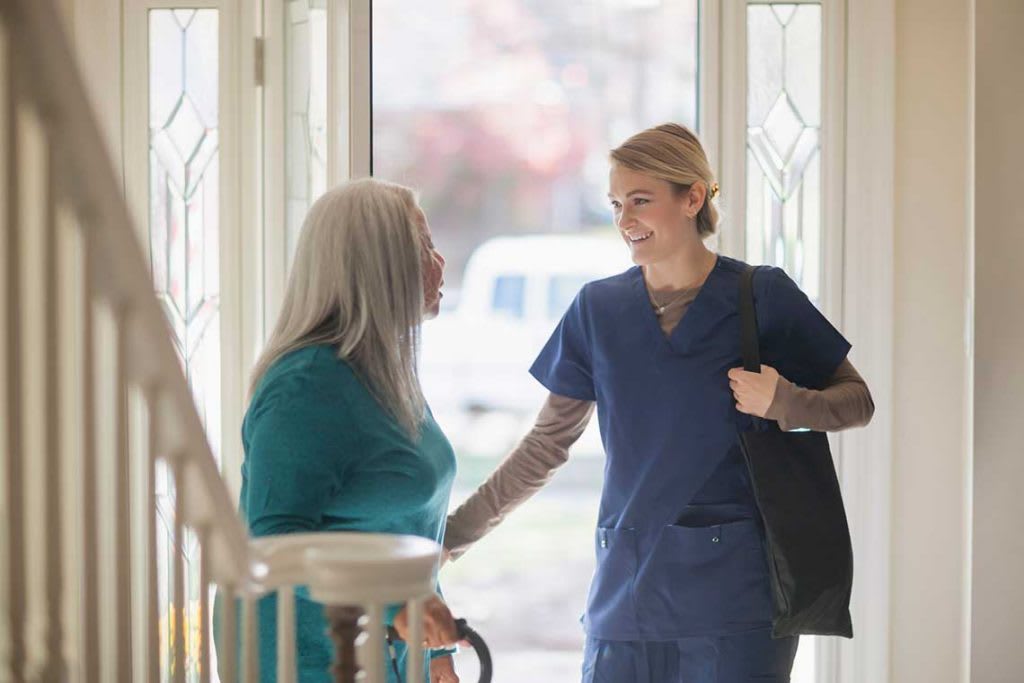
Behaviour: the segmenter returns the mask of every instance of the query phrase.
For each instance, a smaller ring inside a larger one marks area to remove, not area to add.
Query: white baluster
[[[44,432],[46,458],[45,481],[61,483],[63,478],[62,463],[63,444],[61,426],[64,422],[61,408],[62,380],[66,375],[62,374],[59,340],[64,339],[60,317],[61,300],[58,276],[61,271],[58,256],[58,222],[57,158],[52,143],[48,147],[46,196],[47,200],[44,235],[45,313],[45,373],[44,384],[46,407],[45,423],[50,426]],[[47,603],[46,664],[43,679],[48,682],[57,682],[66,679],[63,651],[63,635],[62,626],[64,551],[62,502],[63,496],[50,494],[46,498],[46,587]]]
[[[409,636],[407,644],[406,677],[407,683],[420,683],[423,679],[424,653],[423,649],[424,633],[423,624],[424,612],[422,599],[408,601]]]
[[[97,420],[95,385],[95,311],[92,303],[94,256],[87,239],[82,239],[85,246],[82,264],[82,336],[84,365],[82,371],[82,530],[83,546],[81,618],[81,656],[85,683],[100,683],[100,649],[98,527],[97,494],[97,450],[96,446]],[[84,231],[91,226],[83,226]]]
[[[185,532],[183,523],[185,495],[188,493],[184,486],[184,463],[182,454],[176,454],[175,459],[170,463],[173,474],[175,494],[174,543],[173,573],[174,577],[173,624],[174,631],[173,636],[174,651],[172,661],[174,683],[185,683],[185,667],[186,663],[185,652],[185,630],[188,617],[186,612],[187,604],[185,593],[185,562],[184,558]]]
[[[297,671],[297,666],[295,658],[295,601],[294,588],[290,586],[284,586],[277,590],[277,683],[294,683]]]
[[[258,683],[260,677],[259,664],[258,619],[258,602],[256,598],[247,593],[243,601],[243,642],[242,646],[243,674],[245,683]]]
[[[385,644],[385,627],[383,619],[383,608],[378,604],[365,605],[365,612],[363,628],[366,635],[359,648],[359,659],[361,667],[368,676],[368,683],[383,683],[386,679]]]
[[[130,452],[128,441],[127,419],[128,397],[127,357],[127,327],[130,323],[129,313],[121,307],[114,311],[115,347],[114,359],[117,379],[114,388],[114,437],[116,445],[115,476],[115,563],[116,591],[115,598],[117,646],[116,679],[122,683],[130,683],[132,679],[132,619],[131,596],[132,591],[131,574],[131,504]]]
[[[18,124],[18,100],[20,96],[17,69],[17,57],[13,39],[5,43],[4,82],[7,88],[4,111],[6,159],[6,204],[5,229],[6,353],[7,415],[6,430],[7,530],[8,540],[7,557],[9,638],[9,670],[13,681],[23,681],[26,658],[24,625],[26,615],[25,546],[24,532],[23,409],[24,394],[21,373],[22,368],[21,257],[20,166]]]
[[[218,660],[221,677],[221,683],[237,683],[238,643],[237,618],[238,603],[233,586],[220,586],[224,607],[221,637],[224,644],[223,651],[218,653]]]
[[[146,631],[145,641],[148,652],[147,659],[147,676],[150,681],[161,681],[159,618],[158,565],[157,547],[159,542],[156,523],[156,508],[157,502],[155,469],[160,441],[158,430],[160,421],[158,413],[158,408],[161,395],[155,385],[147,385],[143,391],[146,406],[147,422],[147,448],[143,459],[146,479],[146,531],[144,535],[148,560],[146,565],[147,571],[146,619],[143,627]]]
[[[208,543],[210,536],[210,530],[208,526],[204,526],[197,529],[200,551],[200,679],[200,683],[210,683],[212,661],[210,643],[210,629],[211,621],[209,596],[210,590],[210,555],[211,549]]]

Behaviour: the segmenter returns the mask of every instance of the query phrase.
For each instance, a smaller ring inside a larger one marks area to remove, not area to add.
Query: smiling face
[[[443,294],[441,290],[444,283],[444,275],[445,259],[435,248],[427,219],[422,209],[417,208],[415,214],[415,221],[419,228],[423,247],[423,259],[422,263],[424,302],[424,319],[432,319],[438,315],[441,301]]]
[[[700,207],[695,201],[694,194],[702,194],[698,185],[678,192],[671,183],[613,163],[610,173],[610,190],[608,194],[612,206],[615,223],[631,252],[633,263],[642,266],[651,265],[698,245],[701,239],[696,228],[695,217]]]

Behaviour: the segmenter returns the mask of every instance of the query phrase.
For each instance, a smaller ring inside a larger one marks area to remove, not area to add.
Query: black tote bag
[[[852,624],[849,609],[853,575],[853,554],[848,525],[839,485],[826,434],[822,432],[783,432],[772,422],[769,430],[740,432],[740,441],[766,534],[766,548],[774,609],[772,635],[776,638],[798,635],[833,635],[852,638]],[[760,352],[752,284],[755,268],[749,267],[740,277],[739,306],[741,320],[743,364],[746,371],[760,372]]]

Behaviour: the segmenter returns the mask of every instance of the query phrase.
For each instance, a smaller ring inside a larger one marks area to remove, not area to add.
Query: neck
[[[667,258],[643,267],[644,276],[652,291],[669,291],[700,287],[714,266],[717,256],[701,242],[693,248],[684,250]]]

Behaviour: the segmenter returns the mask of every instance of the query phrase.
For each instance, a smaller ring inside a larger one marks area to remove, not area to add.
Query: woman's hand
[[[433,658],[430,662],[430,683],[459,683],[459,678],[455,672],[453,659],[454,658],[450,655]]]
[[[739,412],[760,417],[765,416],[774,399],[780,375],[774,368],[761,364],[761,373],[746,372],[743,368],[732,368],[728,373],[731,388],[736,401],[736,407]]]
[[[425,601],[423,606],[424,622],[424,646],[433,649],[452,647],[459,641],[455,621],[446,604],[438,596],[432,596]],[[403,640],[408,641],[409,629],[407,605],[396,616],[393,626]]]

